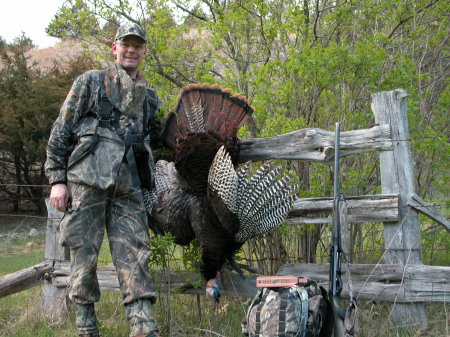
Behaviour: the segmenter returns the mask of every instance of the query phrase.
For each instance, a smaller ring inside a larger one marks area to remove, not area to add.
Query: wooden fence
[[[370,129],[341,132],[341,157],[379,150],[382,192],[384,194],[347,197],[347,221],[352,223],[383,222],[385,247],[384,264],[368,265],[350,265],[353,290],[358,299],[393,302],[392,319],[395,325],[411,327],[416,330],[428,328],[423,302],[447,302],[450,291],[450,267],[427,266],[422,263],[418,212],[423,213],[450,231],[450,225],[433,206],[423,201],[415,194],[413,166],[409,143],[406,107],[406,92],[400,89],[392,91],[373,94],[372,108],[378,125]],[[59,310],[64,303],[65,290],[69,283],[69,264],[67,251],[58,245],[59,220],[62,215],[47,203],[48,211],[45,262],[27,269],[0,278],[0,297],[40,284],[44,283],[44,309],[48,311]],[[309,128],[270,138],[248,139],[242,141],[240,161],[276,159],[314,161],[332,165],[334,152],[334,132],[313,128]],[[322,224],[331,222],[332,198],[310,198],[297,200],[287,220],[289,224]],[[192,286],[200,280],[200,275],[187,272],[175,273],[154,271],[154,279],[162,291],[168,291],[167,284],[186,294],[203,294],[204,290]],[[254,296],[256,276],[241,277],[236,274],[224,272],[222,288],[223,296]],[[300,275],[316,279],[326,288],[328,284],[328,265],[314,264],[285,264],[278,271],[279,275]],[[114,267],[110,265],[98,267],[98,276],[101,289],[119,289]],[[349,296],[348,281],[345,275],[343,297]]]

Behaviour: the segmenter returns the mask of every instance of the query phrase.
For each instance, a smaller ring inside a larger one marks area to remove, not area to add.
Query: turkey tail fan
[[[199,85],[193,84],[181,90],[180,98],[176,110],[176,112],[180,119],[188,128],[187,130],[190,132],[201,132],[205,131],[205,127],[204,104],[201,92],[203,86]]]
[[[177,104],[174,113],[169,114],[166,119],[165,127],[162,134],[165,144],[175,150],[178,143],[178,139],[183,139],[190,133],[195,133],[207,131],[216,133],[223,139],[235,138],[239,129],[247,120],[254,110],[245,96],[236,95],[232,96],[230,89],[222,89],[217,85],[208,85],[192,84],[181,89]]]
[[[209,188],[218,195],[231,212],[237,215],[240,223],[240,227],[238,232],[233,236],[236,242],[242,243],[253,237],[263,234],[277,227],[285,218],[297,197],[295,193],[297,186],[289,184],[289,178],[285,177],[277,178],[281,171],[280,167],[273,168],[270,162],[263,165],[255,172],[251,178],[247,178],[248,164],[245,165],[243,169],[234,170],[230,157],[223,146],[218,152],[211,166],[208,179]]]
[[[253,107],[251,107],[249,102],[245,96],[237,95],[231,95],[231,89],[222,89],[222,101],[216,107],[213,114],[210,114],[206,124],[206,129],[215,131],[224,138],[227,139],[236,138],[238,130],[244,125],[248,118],[253,112]]]

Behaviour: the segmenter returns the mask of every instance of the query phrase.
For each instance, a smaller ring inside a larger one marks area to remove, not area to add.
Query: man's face
[[[113,54],[116,55],[116,61],[121,64],[124,69],[130,74],[134,74],[137,70],[140,64],[144,58],[147,52],[146,45],[144,41],[138,37],[134,36],[126,36],[123,40],[119,40],[113,43],[112,48]]]

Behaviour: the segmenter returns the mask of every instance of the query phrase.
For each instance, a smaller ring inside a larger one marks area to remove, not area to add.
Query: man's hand
[[[67,208],[67,205],[70,198],[70,193],[66,185],[64,184],[55,184],[54,186],[53,184],[50,194],[50,200],[53,206],[60,211],[65,212],[66,212]]]

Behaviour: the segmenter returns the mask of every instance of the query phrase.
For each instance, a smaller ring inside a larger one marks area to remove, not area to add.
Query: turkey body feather
[[[235,252],[249,239],[273,229],[283,221],[295,198],[296,186],[290,185],[287,177],[277,178],[282,168],[274,168],[270,162],[263,165],[253,173],[249,173],[249,163],[236,170],[239,148],[238,131],[254,110],[244,96],[236,95],[232,96],[229,90],[213,85],[192,85],[182,89],[175,111],[167,116],[165,127],[162,134],[165,145],[175,151],[175,161],[171,163],[164,161],[157,161],[155,173],[155,187],[152,191],[144,190],[144,197],[151,229],[157,234],[170,233],[174,236],[176,243],[184,245],[196,237],[202,250],[201,272],[206,281],[214,278],[225,262],[232,259]]]

